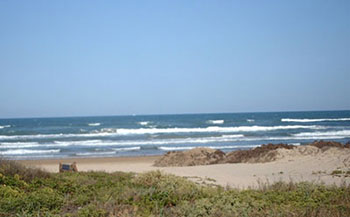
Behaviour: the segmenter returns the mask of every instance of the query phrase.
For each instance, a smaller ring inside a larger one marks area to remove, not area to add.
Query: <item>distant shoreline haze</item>
[[[36,119],[55,118],[74,118],[95,117],[114,117],[135,116],[157,116],[178,115],[197,115],[218,114],[240,114],[261,113],[283,113],[314,112],[345,112],[350,111],[350,109],[340,109],[338,110],[293,110],[271,111],[251,111],[243,112],[245,111],[231,112],[208,112],[196,113],[192,112],[178,113],[166,113],[158,114],[154,113],[144,114],[143,113],[137,114],[117,114],[95,115],[78,115],[74,116],[70,115],[47,116],[33,116],[13,117],[0,117],[0,120],[13,119],[32,119],[32,118]]]

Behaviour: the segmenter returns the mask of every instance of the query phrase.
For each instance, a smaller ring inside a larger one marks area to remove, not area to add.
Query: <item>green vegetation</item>
[[[332,171],[331,175],[338,175],[343,174],[343,171],[341,170],[335,170],[333,171]]]
[[[265,186],[258,190],[239,190],[199,185],[183,178],[171,175],[165,175],[158,171],[150,172],[139,175],[128,173],[81,172],[77,173],[50,174],[37,170],[27,169],[12,162],[0,161],[0,216],[330,216],[350,216],[350,186],[325,186],[308,183],[301,183],[297,184],[280,182],[269,186]]]
[[[345,171],[338,169],[333,171],[332,171],[330,175],[340,177],[346,177],[344,178],[350,177],[350,170],[346,171]]]

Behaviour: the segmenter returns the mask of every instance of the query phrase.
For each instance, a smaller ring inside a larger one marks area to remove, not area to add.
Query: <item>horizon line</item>
[[[229,114],[260,113],[277,113],[298,112],[329,112],[346,111],[350,111],[350,109],[340,109],[338,110],[297,110],[291,111],[293,110],[277,111],[265,111],[245,112],[204,112],[194,113],[190,112],[186,113],[171,113],[157,114],[153,113],[147,114],[135,114],[119,115],[113,114],[115,115],[92,115],[72,116],[45,116],[39,117],[35,116],[29,117],[18,117],[0,118],[0,120],[17,119],[40,119],[61,118],[77,118],[98,117],[119,117],[140,116],[157,116],[178,115],[195,115],[216,114]]]

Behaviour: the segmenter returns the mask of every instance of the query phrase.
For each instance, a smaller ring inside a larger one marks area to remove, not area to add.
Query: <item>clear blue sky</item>
[[[350,109],[350,0],[321,1],[302,0],[292,1],[187,1],[22,1],[0,0],[0,117],[25,117],[147,114],[222,112],[317,110],[335,110]]]

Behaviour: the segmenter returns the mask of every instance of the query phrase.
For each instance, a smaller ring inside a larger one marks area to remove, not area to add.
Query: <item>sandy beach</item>
[[[198,183],[214,184],[239,188],[257,187],[263,183],[271,183],[279,181],[290,181],[297,182],[306,181],[331,185],[333,184],[340,185],[345,183],[350,184],[350,178],[344,175],[336,176],[331,173],[335,171],[348,171],[350,167],[349,162],[350,156],[348,150],[342,150],[332,149],[325,154],[311,155],[287,155],[273,162],[261,163],[244,163],[207,165],[183,167],[156,167],[152,164],[162,156],[138,157],[98,158],[83,158],[61,159],[39,160],[33,160],[19,161],[25,165],[41,168],[50,172],[58,172],[58,168],[59,162],[66,163],[77,162],[79,171],[98,171],[113,172],[117,171],[141,173],[154,170],[159,170],[165,173],[172,174],[185,177]]]

